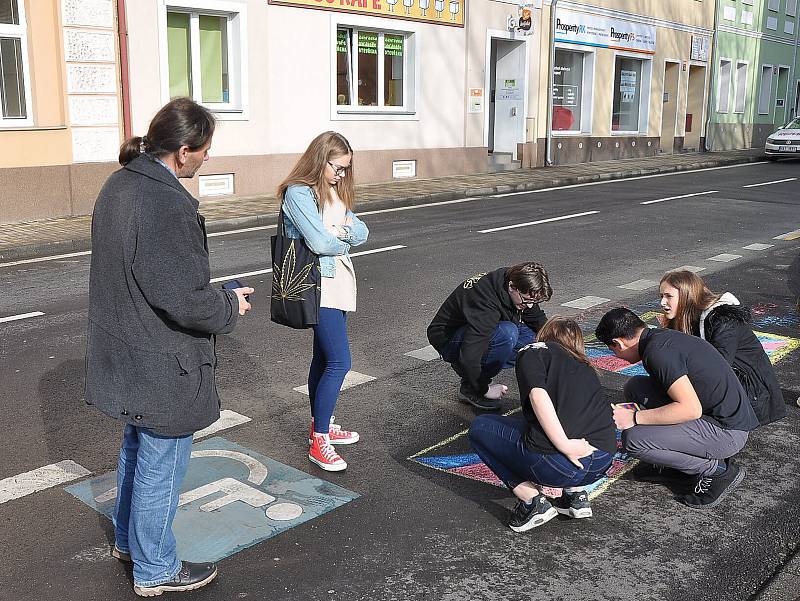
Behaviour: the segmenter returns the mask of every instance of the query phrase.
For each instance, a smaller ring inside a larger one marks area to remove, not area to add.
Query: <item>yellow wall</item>
[[[28,29],[28,52],[29,56],[27,76],[31,85],[31,101],[34,124],[33,128],[7,129],[0,128],[0,168],[69,164],[72,160],[72,146],[70,130],[66,127],[65,86],[63,48],[60,20],[60,0],[26,0],[25,7]]]
[[[588,2],[581,2],[580,4],[588,5],[661,19],[696,27],[713,28],[714,22],[715,0],[592,0]]]

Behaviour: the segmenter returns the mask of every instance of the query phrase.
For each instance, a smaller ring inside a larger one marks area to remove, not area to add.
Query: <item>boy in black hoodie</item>
[[[528,262],[479,274],[467,279],[452,292],[440,308],[427,330],[429,342],[461,377],[458,399],[479,409],[492,411],[500,408],[499,400],[508,388],[500,384],[491,385],[491,380],[502,369],[514,366],[517,350],[534,341],[536,333],[547,319],[537,303],[551,299],[552,291],[546,270],[538,263]]]

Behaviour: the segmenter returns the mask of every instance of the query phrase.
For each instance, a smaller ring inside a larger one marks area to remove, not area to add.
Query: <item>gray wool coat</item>
[[[215,334],[231,332],[238,318],[238,300],[234,292],[212,287],[204,219],[197,211],[199,204],[167,169],[144,153],[110,176],[99,194],[93,213],[86,366],[86,401],[110,416],[165,436],[182,436],[204,428],[219,418],[220,403],[215,384]]]

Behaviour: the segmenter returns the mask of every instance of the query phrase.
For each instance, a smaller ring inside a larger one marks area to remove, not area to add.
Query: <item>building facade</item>
[[[544,150],[541,162],[572,163],[700,150],[703,144],[711,43],[713,38],[714,2],[710,0],[671,0],[667,2],[650,2],[638,0],[594,0],[590,3],[561,0],[544,18],[550,21],[545,26],[553,41],[550,62],[553,66],[552,101],[543,107],[537,141]],[[549,84],[546,71],[539,87],[545,89]],[[546,115],[552,116],[548,131]]]
[[[113,168],[122,135],[121,94],[116,15],[114,0],[0,0],[0,184],[4,193],[0,196],[0,223],[90,213],[101,183]]]
[[[345,134],[356,151],[355,172],[358,183],[387,181],[399,177],[428,177],[488,171],[487,148],[512,155],[522,154],[517,144],[525,141],[529,114],[536,115],[539,46],[536,31],[541,9],[530,6],[532,35],[508,28],[509,17],[518,18],[518,4],[486,0],[372,0],[139,0],[134,10],[130,1],[127,9],[132,129],[141,135],[156,110],[174,96],[189,96],[211,108],[220,120],[209,161],[196,182],[186,182],[189,189],[201,196],[217,194],[253,195],[272,192],[313,137],[329,129]],[[501,93],[493,94],[499,80]]]
[[[708,147],[713,150],[763,147],[767,136],[797,114],[800,95],[800,78],[797,73],[798,45],[798,0],[724,0],[717,4],[717,37],[714,62],[714,78],[711,87],[710,117]]]

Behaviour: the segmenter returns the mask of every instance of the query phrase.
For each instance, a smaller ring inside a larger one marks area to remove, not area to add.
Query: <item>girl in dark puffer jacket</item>
[[[663,314],[659,319],[663,327],[680,331],[703,338],[713,345],[731,365],[746,392],[761,426],[786,416],[786,406],[772,364],[749,324],[751,313],[749,308],[742,306],[736,297],[730,293],[714,294],[705,285],[700,277],[690,271],[670,271],[661,280],[659,289]]]

